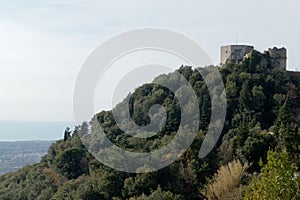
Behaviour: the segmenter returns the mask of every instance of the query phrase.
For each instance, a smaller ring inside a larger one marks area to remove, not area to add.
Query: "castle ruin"
[[[225,64],[225,63],[229,61],[236,62],[240,62],[242,61],[255,51],[259,53],[259,52],[254,49],[254,46],[246,45],[228,45],[226,46],[221,46],[221,56],[220,54],[221,59],[220,62],[221,66]],[[267,60],[268,60],[272,68],[280,68],[278,69],[286,70],[287,66],[287,51],[284,47],[280,48],[274,47],[275,48],[270,48],[262,54],[263,57]]]
[[[270,54],[272,66],[276,67],[274,68],[279,68],[283,70],[286,70],[287,66],[287,51],[284,47],[279,49],[276,47],[272,48],[269,48],[267,52],[265,52]]]
[[[254,48],[253,46],[245,45],[229,45],[225,46],[221,46],[221,65],[225,64],[228,60],[236,62],[242,61],[245,55],[251,52]]]

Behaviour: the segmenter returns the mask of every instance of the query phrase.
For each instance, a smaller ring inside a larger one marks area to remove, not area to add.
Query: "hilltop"
[[[211,113],[211,101],[207,86],[198,71],[188,66],[183,66],[176,70],[188,80],[198,97],[200,113],[200,120],[198,133],[190,148],[171,165],[155,172],[140,174],[131,174],[114,170],[100,163],[84,147],[79,137],[86,134],[89,128],[94,134],[98,131],[96,126],[101,126],[110,140],[117,145],[132,151],[141,152],[146,152],[157,149],[167,144],[175,136],[180,120],[180,109],[178,101],[170,90],[154,83],[146,84],[136,89],[131,97],[130,106],[130,112],[134,121],[141,126],[149,123],[148,108],[155,103],[163,105],[168,115],[164,128],[156,135],[148,139],[138,139],[124,134],[117,126],[111,111],[103,111],[97,114],[88,122],[76,127],[70,136],[51,145],[46,156],[37,164],[25,167],[16,172],[6,174],[0,177],[0,199],[116,199],[192,199],[262,199],[265,190],[271,199],[275,196],[281,199],[298,199],[300,181],[296,174],[300,166],[300,119],[299,114],[300,102],[299,79],[284,70],[274,67],[271,62],[258,52],[253,52],[240,62],[228,61],[219,69],[226,88],[227,108],[227,115],[221,137],[212,152],[203,159],[198,158],[198,153],[206,133]],[[175,76],[175,72],[157,77],[159,79]],[[207,74],[213,66],[198,69]],[[92,147],[97,150],[98,144],[94,143]],[[278,180],[272,177],[281,177]],[[210,78],[214,79],[213,73]]]

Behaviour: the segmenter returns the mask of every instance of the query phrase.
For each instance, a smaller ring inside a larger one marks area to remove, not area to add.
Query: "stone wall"
[[[268,50],[269,56],[270,54],[272,64],[274,68],[279,68],[285,70],[286,70],[287,64],[287,50],[285,48],[281,48],[279,49],[276,47],[272,48],[269,48]]]
[[[251,52],[254,48],[253,46],[245,45],[230,45],[226,46],[222,46],[221,49],[221,62],[220,60],[221,65],[225,64],[227,60],[239,62],[240,61],[242,61],[245,55]]]
[[[222,46],[221,49],[221,62],[220,60],[221,65],[225,64],[228,60],[236,62],[240,62],[241,61],[246,57],[252,54],[250,53],[254,51],[254,47],[253,46],[243,45],[228,45],[226,46]],[[262,54],[260,53],[264,59],[261,61],[266,63],[264,64],[267,65],[272,68],[278,68],[284,70],[286,70],[287,66],[287,51],[285,48],[281,48],[273,47],[275,48],[270,48]],[[258,54],[259,52],[256,51]]]

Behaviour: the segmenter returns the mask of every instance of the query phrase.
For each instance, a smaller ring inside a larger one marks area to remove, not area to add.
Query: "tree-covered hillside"
[[[271,62],[260,54],[254,51],[242,63],[229,62],[219,69],[226,87],[227,109],[226,120],[221,137],[213,150],[203,160],[198,157],[199,150],[206,134],[211,114],[211,99],[206,85],[198,70],[185,66],[180,67],[177,71],[187,79],[193,88],[199,100],[200,120],[198,134],[189,149],[172,164],[155,172],[138,174],[121,172],[110,168],[98,161],[90,154],[82,143],[79,136],[85,137],[90,129],[92,134],[96,134],[100,125],[108,138],[115,144],[130,151],[147,152],[154,150],[166,145],[176,134],[180,121],[181,111],[178,101],[172,92],[166,88],[154,83],[146,84],[136,89],[129,101],[130,113],[136,124],[147,125],[150,121],[148,110],[153,104],[162,104],[167,114],[166,124],[158,134],[150,138],[142,139],[126,135],[118,127],[113,117],[112,111],[103,111],[95,115],[90,121],[74,128],[73,132],[65,135],[65,140],[58,141],[52,145],[40,163],[22,168],[18,172],[6,174],[0,177],[0,199],[87,199],[136,199],[141,200],[174,199],[300,199],[300,184],[299,175],[300,159],[300,100],[299,81],[289,73],[272,67]],[[95,152],[99,150],[99,140],[87,147]],[[213,66],[199,69],[207,74]],[[167,76],[172,78],[173,74],[157,76],[158,80]]]

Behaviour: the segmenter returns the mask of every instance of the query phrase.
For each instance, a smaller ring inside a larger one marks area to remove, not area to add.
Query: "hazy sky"
[[[237,35],[240,43],[247,43],[255,45],[256,49],[262,50],[275,46],[285,46],[288,50],[289,68],[300,68],[299,44],[300,24],[300,2],[295,0],[253,0],[249,1],[233,0],[184,1],[174,0],[153,0],[149,1],[133,0],[82,1],[78,0],[71,1],[59,0],[44,1],[32,0],[12,1],[1,1],[0,6],[0,90],[1,94],[0,103],[1,108],[0,120],[62,121],[73,121],[72,101],[74,84],[78,73],[82,64],[90,53],[102,42],[119,33],[133,29],[147,27],[157,27],[171,29],[182,33],[192,38],[206,50],[216,65],[219,61],[219,46],[224,44],[235,43]]]

